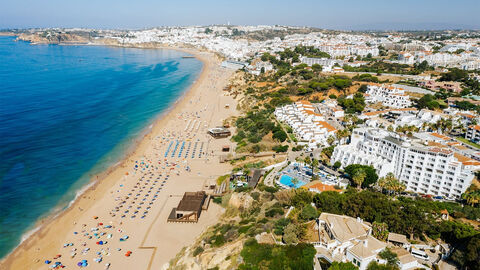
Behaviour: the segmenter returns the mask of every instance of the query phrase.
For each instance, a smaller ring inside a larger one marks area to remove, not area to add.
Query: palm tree
[[[306,158],[305,156],[304,162],[307,164],[311,164],[311,159],[308,155]]]
[[[366,177],[366,174],[364,170],[362,169],[358,169],[354,174],[352,178],[353,182],[356,184],[358,189],[360,189],[362,184],[364,181]]]
[[[427,127],[430,125],[426,122],[423,122],[421,128],[422,131],[427,131]]]
[[[296,178],[292,178],[291,183],[292,183],[295,188],[296,186],[299,182],[300,181]]]
[[[327,143],[330,145],[332,145],[335,141],[335,137],[331,136],[330,135],[327,139]],[[337,134],[338,136],[338,131]]]
[[[475,190],[470,192],[464,193],[462,197],[465,199],[466,199],[467,203],[471,205],[472,206],[476,205],[476,204],[480,203],[480,190]]]
[[[445,122],[445,124],[444,128],[446,131],[446,133],[450,132],[453,128],[453,123],[451,119],[447,119]]]
[[[377,181],[377,185],[381,188],[383,189],[381,190],[386,189],[387,189],[387,186],[388,184],[385,178],[386,177],[382,177]]]
[[[447,133],[452,130],[453,126],[453,123],[451,119],[445,119],[441,118],[443,119],[438,120],[436,124],[437,130],[440,130],[441,133]]]
[[[404,191],[406,188],[406,186],[398,180],[392,172],[389,172],[386,176],[379,179],[377,183],[377,185],[383,189],[388,191],[390,195],[393,191],[394,194]]]
[[[350,130],[346,129],[341,129],[343,130],[338,130],[336,134],[336,136],[339,141],[343,138],[346,138],[350,136],[351,134]]]
[[[319,162],[317,159],[313,159],[312,161],[312,165],[316,170],[317,166],[318,168]]]
[[[406,190],[406,185],[403,183],[397,180],[398,184],[396,187],[396,190],[394,190],[398,193],[400,193]]]

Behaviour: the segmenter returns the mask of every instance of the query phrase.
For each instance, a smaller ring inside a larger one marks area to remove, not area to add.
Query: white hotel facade
[[[382,129],[368,128],[358,128],[353,131],[350,144],[337,146],[332,154],[331,163],[340,162],[343,167],[353,164],[371,165],[376,169],[380,178],[391,171],[402,182],[406,185],[406,190],[426,194],[451,198],[459,198],[470,185],[474,177],[474,171],[480,170],[480,162],[461,155],[446,147],[441,147],[438,143],[423,141],[417,138],[409,139]]]

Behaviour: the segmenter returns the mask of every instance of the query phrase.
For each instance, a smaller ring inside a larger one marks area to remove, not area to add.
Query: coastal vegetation
[[[238,269],[242,270],[267,269],[290,269],[309,270],[313,268],[313,259],[316,251],[313,245],[307,244],[289,245],[281,246],[283,245],[260,244],[253,238],[248,240],[244,243],[244,247],[240,254],[245,262],[239,265]]]
[[[200,261],[213,256],[223,256],[216,259],[229,269],[313,269],[313,256],[317,253],[309,239],[314,235],[312,219],[318,217],[318,213],[315,207],[311,206],[306,202],[312,202],[313,194],[303,190],[287,190],[279,191],[275,188],[264,186],[261,182],[255,191],[249,190],[227,194],[222,197],[221,205],[226,209],[219,223],[209,228],[207,232],[201,235],[193,246],[179,254],[172,262],[172,269],[180,269],[189,260],[189,256],[195,258]],[[288,216],[284,216],[290,206],[295,206]],[[228,250],[227,254],[219,254],[221,250]],[[218,266],[216,264],[211,264],[209,268]],[[285,245],[278,245],[278,243],[285,243]]]
[[[425,63],[422,63],[417,66],[412,66],[405,64],[401,64],[382,61],[376,60],[377,61],[372,61],[366,65],[363,65],[358,67],[354,67],[347,65],[342,66],[344,70],[350,72],[367,72],[379,74],[385,73],[392,74],[418,75],[428,69],[430,69],[429,67],[425,67]]]
[[[375,169],[371,166],[356,164],[352,164],[345,167],[344,171],[347,177],[354,182],[357,186],[362,186],[360,187],[365,188],[369,187],[377,182],[378,178],[378,176]],[[362,177],[361,181],[359,180],[360,176]],[[357,181],[353,180],[356,178]]]
[[[344,98],[342,97],[337,99],[339,105],[344,109],[346,113],[351,113],[349,114],[356,113],[361,113],[364,109],[366,105],[364,97],[361,93],[355,93],[353,97],[354,98]]]
[[[321,149],[320,159],[324,163],[343,174],[353,184],[345,193],[325,192],[315,194],[303,189],[291,190],[272,190],[269,194],[274,196],[261,206],[256,204],[268,196],[264,185],[256,190],[239,190],[241,194],[255,198],[251,207],[233,210],[228,207],[226,211],[234,228],[238,226],[239,238],[243,240],[242,249],[237,252],[241,259],[243,269],[258,269],[255,265],[286,267],[278,262],[277,253],[287,259],[288,248],[294,245],[301,246],[308,255],[308,243],[313,242],[310,224],[323,212],[359,217],[372,224],[375,237],[385,240],[389,232],[405,234],[411,242],[448,243],[454,247],[454,252],[451,258],[457,265],[474,269],[475,261],[479,259],[480,237],[476,222],[480,217],[478,191],[473,191],[463,198],[469,202],[466,206],[455,202],[441,202],[414,196],[405,192],[405,186],[391,174],[379,179],[374,167],[354,164],[341,169],[342,163],[329,164],[335,145]],[[363,112],[366,106],[363,94],[366,90],[366,83],[382,83],[380,77],[373,74],[359,74],[350,76],[321,73],[321,67],[298,64],[300,55],[322,53],[309,51],[308,47],[297,47],[274,56],[268,53],[263,55],[261,60],[272,63],[276,71],[263,73],[258,76],[245,75],[245,85],[240,91],[244,96],[243,116],[238,117],[235,123],[237,129],[233,141],[237,142],[237,151],[270,150],[277,152],[298,151],[295,138],[290,128],[276,121],[273,115],[274,108],[300,100],[307,100],[313,103],[322,101],[327,98],[336,99],[347,115],[343,120],[345,131],[337,134],[337,138],[347,138],[355,126],[364,122],[355,115]],[[376,73],[416,74],[432,70],[426,63],[410,66],[371,60],[364,70],[356,69],[353,71],[366,71]],[[444,108],[446,96],[437,95],[426,95],[416,101],[417,108],[437,109]],[[383,254],[390,261],[386,265],[372,264],[367,269],[394,269],[392,262],[395,258],[388,251]],[[441,120],[438,125],[430,128],[446,130],[453,128],[454,124]],[[397,131],[408,135],[415,131],[412,126],[399,126]],[[330,269],[350,269],[348,264],[333,263]],[[441,213],[446,211],[450,214],[450,220],[444,220]],[[253,253],[262,255],[253,258]],[[251,145],[260,145],[257,149]],[[459,104],[465,106],[470,104]]]
[[[372,190],[359,190],[352,188],[343,193],[328,191],[320,193],[313,193],[303,189],[291,190],[278,190],[269,188],[260,183],[257,189],[226,195],[221,199],[226,211],[220,222],[211,228],[199,238],[195,245],[190,248],[190,255],[201,261],[202,256],[210,257],[218,253],[218,249],[227,250],[236,247],[228,256],[229,265],[234,268],[243,269],[257,269],[260,264],[266,269],[285,269],[293,265],[298,266],[294,269],[312,269],[315,250],[310,243],[314,241],[315,230],[312,222],[323,212],[358,217],[372,224],[373,234],[379,239],[385,240],[389,232],[407,235],[410,242],[415,243],[419,241],[444,241],[455,248],[451,258],[457,265],[470,269],[477,269],[480,249],[480,231],[474,228],[475,220],[480,219],[480,208],[469,205],[463,206],[457,203],[434,201],[427,198],[413,198],[401,196],[386,195]],[[393,266],[396,258],[387,250],[381,253],[387,260],[387,265],[372,265],[367,269],[385,269]],[[350,269],[348,264],[333,263],[330,269]],[[442,219],[442,213],[445,209],[453,219],[447,220]],[[181,265],[184,255],[180,253],[177,257],[177,264]],[[238,204],[239,200],[247,203]]]

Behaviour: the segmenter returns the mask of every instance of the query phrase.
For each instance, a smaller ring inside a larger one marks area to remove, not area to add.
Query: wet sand
[[[233,72],[220,67],[220,60],[210,53],[188,50],[204,63],[203,69],[198,79],[181,99],[177,101],[169,111],[158,119],[148,134],[139,142],[134,151],[118,165],[100,176],[98,181],[81,196],[66,210],[56,217],[41,220],[40,229],[21,244],[0,263],[0,269],[48,269],[58,261],[68,269],[79,269],[78,263],[85,259],[88,264],[84,269],[163,269],[169,261],[185,246],[193,242],[196,237],[209,226],[215,223],[222,211],[221,207],[211,202],[208,211],[203,211],[198,223],[167,223],[166,219],[172,208],[178,204],[184,192],[203,190],[219,176],[231,171],[230,165],[218,163],[222,145],[231,145],[229,139],[213,139],[207,133],[208,128],[220,126],[225,118],[237,114],[235,100],[223,91]]]

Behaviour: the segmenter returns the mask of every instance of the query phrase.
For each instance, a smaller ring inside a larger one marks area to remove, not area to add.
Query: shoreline
[[[206,63],[205,60],[196,55],[198,52],[172,48],[163,47],[159,48],[148,48],[151,49],[174,50],[192,54],[197,60],[202,62],[202,67],[196,78],[193,81],[181,94],[178,98],[173,101],[171,105],[158,115],[154,117],[153,121],[147,124],[132,141],[127,146],[117,160],[111,165],[109,165],[98,173],[90,174],[101,162],[101,160],[97,163],[88,171],[83,174],[77,181],[84,177],[88,177],[89,181],[77,189],[71,191],[75,193],[75,197],[71,201],[60,202],[49,211],[43,215],[25,232],[21,235],[20,242],[13,250],[0,259],[0,265],[18,248],[26,241],[45,226],[47,226],[57,218],[74,206],[76,202],[81,196],[95,188],[102,180],[106,178],[114,171],[120,168],[130,157],[134,155],[138,147],[153,130],[154,126],[171,112],[185,97],[196,85],[195,85],[203,75]],[[57,44],[61,46],[68,46],[73,45],[84,46],[79,44]],[[97,46],[118,47],[108,45],[96,44],[91,44]],[[102,157],[110,156],[113,149]],[[131,47],[132,48],[144,49],[145,48]],[[38,44],[41,45],[52,45],[50,44]],[[45,223],[46,220],[50,220],[50,222]],[[33,43],[31,45],[38,45]]]
[[[7,267],[11,266],[18,252],[35,244],[36,238],[47,232],[50,225],[67,216],[87,197],[96,191],[104,182],[107,178],[112,176],[115,172],[124,168],[132,161],[132,157],[137,156],[143,152],[146,144],[156,129],[164,123],[171,119],[175,111],[181,109],[188,97],[192,96],[195,91],[204,80],[210,68],[212,68],[206,59],[206,55],[199,55],[202,51],[186,48],[178,48],[165,46],[147,47],[153,49],[168,49],[180,51],[193,55],[198,60],[202,62],[202,69],[196,78],[188,88],[163,112],[157,116],[153,122],[148,124],[134,141],[127,149],[118,161],[101,172],[91,176],[89,182],[76,191],[75,198],[68,203],[66,207],[60,207],[60,211],[51,213],[37,221],[32,229],[22,235],[22,241],[8,254],[0,261],[0,265]],[[127,47],[125,46],[118,46],[106,44],[102,46],[119,47]],[[127,46],[133,48],[145,49],[145,47],[133,46]],[[94,44],[101,46],[103,44]]]

